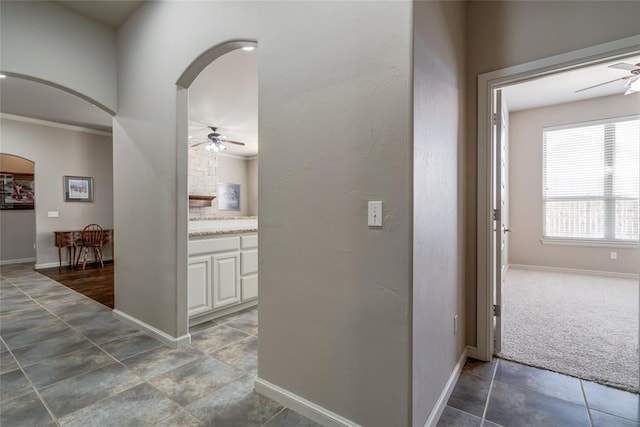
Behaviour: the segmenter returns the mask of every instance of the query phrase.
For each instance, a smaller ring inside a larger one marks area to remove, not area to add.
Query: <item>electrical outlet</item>
[[[613,260],[617,260],[617,252],[612,252],[614,251],[610,252],[610,259]]]
[[[454,335],[456,335],[458,330],[458,317],[460,317],[456,314],[453,319],[454,321]]]

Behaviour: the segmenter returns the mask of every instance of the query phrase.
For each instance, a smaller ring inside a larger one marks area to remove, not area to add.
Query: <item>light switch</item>
[[[51,218],[58,218],[59,216],[59,212],[57,211],[48,211],[48,217]]]
[[[368,225],[376,227],[382,227],[382,201],[368,201]]]

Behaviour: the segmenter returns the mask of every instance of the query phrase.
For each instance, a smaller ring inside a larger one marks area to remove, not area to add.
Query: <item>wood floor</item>
[[[105,262],[104,268],[97,264],[87,264],[86,269],[75,269],[65,266],[60,269],[58,267],[36,270],[40,273],[94,300],[105,305],[110,308],[114,309],[114,266],[112,262]]]

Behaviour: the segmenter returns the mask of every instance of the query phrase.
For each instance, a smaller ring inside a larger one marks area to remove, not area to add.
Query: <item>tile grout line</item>
[[[278,411],[264,423],[263,424],[262,423],[260,427],[265,427],[271,421],[284,411],[286,409],[288,409],[283,405],[282,405],[283,407]]]
[[[490,399],[494,384],[495,379],[500,361],[497,357],[496,359],[496,366],[495,366],[492,374],[491,379],[490,385],[483,411],[481,418],[481,425],[483,425],[486,420],[486,415],[488,408]]]
[[[23,375],[42,404],[47,412],[50,416],[55,424],[58,426],[60,425],[57,418],[53,412],[49,407],[41,395],[39,391],[31,379],[26,373],[22,365],[18,359],[14,355],[11,349],[7,346],[7,351],[11,354]],[[13,398],[8,400],[7,402],[14,399],[17,399],[26,395],[26,393],[21,395],[13,397]]]
[[[583,382],[582,380],[579,380],[580,384],[580,387],[585,404],[586,409],[590,427],[593,427],[593,422],[591,413],[584,389]]]

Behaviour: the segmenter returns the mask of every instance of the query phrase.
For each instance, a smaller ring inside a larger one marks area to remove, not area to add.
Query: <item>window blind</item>
[[[640,156],[640,120],[634,116],[572,125],[559,128],[543,128],[543,237],[555,239],[619,241],[637,241],[639,236]]]

